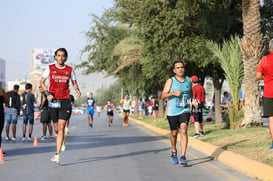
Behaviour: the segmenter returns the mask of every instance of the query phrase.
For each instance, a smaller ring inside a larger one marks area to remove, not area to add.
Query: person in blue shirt
[[[96,105],[96,101],[94,97],[93,99],[93,93],[89,93],[89,97],[87,98],[85,102],[85,106],[87,107],[87,111],[88,127],[89,125],[92,129],[93,125],[93,118],[94,112]]]
[[[187,129],[190,118],[191,102],[191,81],[189,77],[184,75],[185,71],[183,61],[175,61],[173,65],[173,71],[175,75],[167,80],[164,87],[162,94],[162,99],[168,99],[167,113],[167,117],[171,131],[171,135],[170,135],[172,151],[171,152],[171,161],[174,165],[179,163],[184,166],[187,166],[186,152],[188,141]],[[176,145],[177,141],[177,136],[180,129],[181,141],[180,140],[181,145],[181,156],[179,162],[178,162]]]

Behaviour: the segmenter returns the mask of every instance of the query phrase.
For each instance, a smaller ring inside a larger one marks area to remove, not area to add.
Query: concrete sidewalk
[[[246,175],[258,180],[263,180],[267,181],[271,180],[273,181],[273,167],[267,165],[250,159],[238,154],[228,151],[222,149],[218,147],[208,143],[199,140],[194,138],[189,137],[189,139],[188,146],[189,146],[205,154],[214,158],[214,159],[219,161],[237,170]],[[137,124],[149,129],[161,135],[165,135],[165,136],[169,137],[169,130],[166,130],[153,126],[142,121],[137,120],[130,117],[129,119]],[[180,137],[178,137],[178,141],[180,141]]]

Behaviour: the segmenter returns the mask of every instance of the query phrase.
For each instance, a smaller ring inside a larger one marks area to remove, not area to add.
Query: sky
[[[105,10],[113,6],[113,0],[49,0],[45,1],[39,0],[0,0],[0,20],[1,24],[0,33],[0,58],[6,60],[6,81],[29,78],[30,66],[30,62],[31,58],[30,53],[32,48],[51,48],[56,49],[62,47],[66,48],[68,51],[68,57],[67,64],[71,63],[75,64],[80,62],[80,51],[83,49],[87,42],[84,33],[88,31],[92,24],[92,19],[91,14],[101,16]],[[88,77],[84,77],[81,75],[77,75],[78,79],[89,80],[93,80],[94,77],[104,79],[103,74],[93,74]],[[104,80],[112,82],[111,77]],[[94,83],[90,83],[90,86],[95,86]]]

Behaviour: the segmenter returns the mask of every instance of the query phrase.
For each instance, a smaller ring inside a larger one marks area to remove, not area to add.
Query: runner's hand
[[[81,95],[81,93],[79,89],[74,90],[76,91],[77,97],[80,97]]]
[[[47,98],[48,101],[52,101],[53,98],[55,98],[51,95],[48,95]]]
[[[172,94],[178,97],[180,96],[181,92],[180,88],[179,90],[177,90],[171,93],[174,93]]]

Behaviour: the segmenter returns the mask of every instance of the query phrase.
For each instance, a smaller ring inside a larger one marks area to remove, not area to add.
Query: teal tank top
[[[168,98],[167,113],[168,116],[176,116],[181,114],[185,112],[189,112],[190,114],[190,110],[191,92],[191,85],[190,78],[187,76],[185,76],[185,78],[184,82],[180,82],[174,77],[172,77],[172,83],[170,91],[171,92],[181,89],[181,93],[180,96],[172,96]]]

